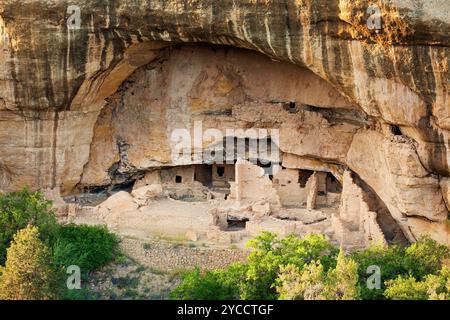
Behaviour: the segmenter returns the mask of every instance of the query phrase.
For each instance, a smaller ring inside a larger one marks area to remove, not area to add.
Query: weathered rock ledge
[[[209,127],[222,129],[228,127],[267,127],[280,128],[284,167],[304,168],[305,164],[333,172],[338,178],[347,169],[355,172],[388,209],[411,241],[424,233],[449,244],[448,225],[450,170],[450,4],[447,0],[423,1],[376,1],[382,12],[382,30],[377,33],[368,29],[366,11],[372,1],[326,0],[268,0],[213,1],[156,0],[120,1],[81,0],[76,3],[56,0],[3,0],[0,4],[0,190],[15,190],[27,185],[36,188],[56,188],[66,195],[83,188],[102,187],[132,178],[153,168],[171,165],[167,141],[171,131],[181,125],[190,127],[195,120],[207,121]],[[80,8],[80,29],[68,29],[68,7],[75,4]],[[303,107],[295,117],[284,112],[276,105],[291,102]],[[241,49],[217,47],[191,46],[196,43],[233,46]]]

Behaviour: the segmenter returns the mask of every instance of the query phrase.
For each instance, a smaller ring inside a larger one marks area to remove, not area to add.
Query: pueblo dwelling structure
[[[219,243],[238,242],[266,229],[285,235],[320,232],[346,247],[362,247],[374,242],[413,242],[424,235],[450,245],[450,87],[450,3],[446,1],[399,1],[382,5],[383,28],[377,32],[366,27],[367,1],[284,1],[246,0],[233,1],[129,0],[110,2],[78,0],[79,18],[68,10],[66,1],[2,0],[0,4],[0,190],[4,192],[19,190],[26,186],[44,191],[54,201],[60,213],[73,219],[97,219],[125,232],[156,230]],[[258,152],[270,145],[268,154]],[[251,146],[258,146],[256,156]]]
[[[375,190],[348,166],[349,156],[356,161],[355,148],[368,147],[365,138],[359,141],[360,132],[371,135],[387,149],[419,165],[406,137],[400,135],[393,126],[379,124],[360,110],[331,86],[306,69],[274,61],[255,53],[226,47],[184,46],[161,50],[159,59],[139,69],[124,82],[101,110],[94,124],[88,160],[83,165],[81,176],[73,176],[74,182],[70,180],[71,172],[59,178],[59,187],[46,192],[56,199],[61,192],[68,203],[61,212],[71,215],[88,213],[108,222],[111,217],[145,208],[151,202],[169,198],[181,202],[210,204],[203,213],[207,218],[207,229],[203,220],[200,227],[191,226],[179,229],[180,235],[220,243],[237,243],[267,229],[282,235],[295,234],[322,233],[347,248],[363,247],[371,243],[404,242],[412,240],[398,218],[391,213],[393,203],[386,203]],[[187,137],[187,146],[179,151],[174,133],[181,129]],[[250,157],[252,142],[260,152],[260,144],[269,150],[264,158]],[[246,136],[251,131],[258,132],[265,129],[263,137]],[[243,158],[237,153],[239,142],[244,146]],[[174,152],[184,151],[184,157],[175,160]],[[363,155],[363,163],[374,156],[369,153]],[[229,139],[235,143],[231,149],[226,149]],[[431,186],[427,184],[420,187],[426,190]],[[143,219],[139,224],[152,223]],[[389,170],[382,166],[376,170]],[[212,129],[217,134],[207,134]],[[369,167],[377,162],[368,162]]]
[[[151,173],[149,177],[142,179],[147,182],[144,187],[140,181],[136,194],[156,189],[154,183],[161,183],[166,191],[166,195],[174,199],[185,201],[205,201],[213,199],[209,212],[210,218],[210,229],[206,233],[197,235],[196,239],[204,237],[211,241],[222,243],[233,243],[256,235],[263,230],[273,231],[281,235],[295,234],[300,236],[310,233],[319,233],[326,234],[333,240],[348,248],[360,247],[375,243],[383,244],[391,241],[404,242],[405,238],[395,222],[373,197],[359,186],[349,171],[344,172],[339,181],[332,173],[305,169],[289,169],[283,167],[273,175],[268,175],[263,168],[248,161],[238,160],[235,165],[204,165],[162,170]],[[384,226],[385,231],[381,230],[380,223]],[[189,231],[195,234],[195,229]],[[163,177],[160,181],[159,176]]]
[[[165,198],[188,203],[202,202],[210,204],[203,213],[207,218],[208,229],[200,219],[198,228],[194,224],[179,230],[178,235],[220,243],[238,243],[266,229],[282,235],[295,234],[300,236],[310,233],[323,233],[346,248],[363,247],[372,243],[407,242],[404,233],[383,202],[343,161],[356,133],[376,125],[329,85],[307,70],[276,62],[255,53],[223,47],[186,46],[165,50],[161,59],[136,71],[108,101],[95,124],[90,159],[85,165],[80,179],[68,201],[87,205],[90,213],[108,221],[108,216],[117,216],[118,210],[133,211]],[[178,150],[173,133],[181,129],[188,137],[184,150]],[[90,199],[101,200],[104,195],[113,195],[109,200],[93,209]],[[251,146],[258,150],[267,149],[261,158],[257,151],[252,159]],[[174,160],[174,152],[188,150],[184,157]],[[243,156],[237,150],[240,142],[244,149]],[[261,137],[250,134],[266,130]],[[232,149],[227,148],[227,141],[233,141]],[[222,134],[208,134],[208,130],[214,130]],[[200,147],[194,144],[200,135]],[[131,196],[125,197],[123,192],[130,192]],[[170,222],[163,229],[170,229]]]

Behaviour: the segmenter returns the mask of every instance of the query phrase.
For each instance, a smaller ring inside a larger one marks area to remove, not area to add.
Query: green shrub
[[[450,248],[444,245],[442,245],[429,238],[425,237],[405,249],[405,262],[404,260],[405,267],[411,275],[420,280],[430,274],[437,274],[441,269],[444,261],[450,258]]]
[[[361,251],[355,252],[351,255],[353,260],[358,264],[358,270],[361,292],[361,298],[365,300],[379,300],[385,298],[384,294],[385,286],[384,282],[390,280],[394,279],[399,275],[404,275],[409,274],[404,262],[405,258],[404,248],[397,246],[387,246],[375,245]],[[367,279],[373,274],[368,274],[367,269],[371,266],[376,266],[380,267],[381,275],[381,289],[369,289],[367,285]]]
[[[396,279],[400,276],[406,276],[421,280],[431,274],[437,274],[441,268],[443,262],[450,257],[450,252],[448,247],[437,243],[437,242],[428,238],[423,238],[406,248],[398,246],[372,246],[367,249],[353,253],[352,257],[358,264],[361,292],[362,298],[366,300],[373,300],[384,299],[386,296],[384,292],[386,288],[386,282]],[[372,290],[367,288],[366,282],[370,274],[366,274],[368,266],[376,266],[380,267],[381,273],[381,288]],[[406,279],[403,284],[406,285]]]
[[[224,277],[226,277],[226,271],[201,271],[198,267],[192,271],[185,274],[181,284],[176,289],[171,292],[170,297],[171,299],[184,300],[227,300],[236,299],[236,288],[233,284],[229,285],[224,281]]]
[[[117,251],[118,244],[118,240],[116,236],[108,231],[106,227],[102,226],[93,226],[72,224],[61,227],[57,235],[57,239],[53,248],[53,262],[55,266],[64,269],[71,265],[76,265],[80,267],[83,273],[87,273],[91,271],[95,270],[104,266],[113,260]]]
[[[248,300],[297,299],[355,300],[360,299],[368,300],[377,299],[449,299],[450,283],[450,271],[444,267],[440,272],[443,263],[449,256],[449,248],[429,239],[423,239],[407,248],[396,246],[383,246],[377,245],[352,253],[347,257],[334,246],[323,235],[309,235],[302,239],[292,235],[280,240],[275,234],[264,232],[247,244],[252,250],[245,264],[236,264],[224,270],[206,272],[194,271],[184,278],[181,285],[175,290],[172,297],[182,299],[239,299]],[[369,266],[378,266],[381,271],[381,289],[369,289],[367,285],[368,276],[367,271]]]
[[[330,268],[335,266],[338,249],[331,244],[323,235],[309,235],[302,239],[292,235],[281,239],[269,232],[262,232],[259,236],[249,242],[248,245],[252,250],[248,258],[247,269],[241,291],[241,299],[258,300],[272,300],[277,298],[276,287],[276,282],[281,266],[293,265],[301,269],[307,264],[315,260],[320,261],[326,271]]]
[[[78,301],[97,300],[100,298],[100,294],[97,293],[92,291],[87,287],[83,287],[79,290],[69,290],[67,289],[61,292],[58,297],[58,300],[73,301]]]
[[[359,299],[358,277],[358,269],[357,265],[352,259],[346,258],[342,250],[337,259],[337,263],[336,268],[325,271],[320,261],[314,261],[304,266],[303,269],[290,265],[281,268],[277,282],[277,291],[281,300],[355,300]]]
[[[89,288],[83,285],[87,281],[89,272],[93,271],[102,267],[114,260],[118,245],[118,240],[116,236],[108,231],[107,227],[69,224],[71,225],[61,226],[56,236],[52,252],[52,267],[55,271],[55,276],[58,280],[58,285],[55,291],[59,300],[92,300],[99,297],[90,291]],[[75,265],[80,267],[84,281],[82,281],[82,288],[79,290],[69,290],[66,285],[67,277],[66,270],[70,265]]]
[[[276,235],[268,232],[264,232],[247,244],[252,250],[246,264],[235,264],[223,270],[202,273],[197,269],[184,278],[181,285],[175,290],[172,297],[182,299],[223,299],[266,300],[277,299],[276,282],[282,266],[290,265],[301,268],[312,261],[319,260],[326,270],[336,265],[336,258],[338,251],[323,235],[311,235],[302,239],[292,235],[280,240]]]
[[[394,280],[390,280],[386,282],[387,287],[384,294],[388,299],[397,300],[427,300],[427,286],[425,282],[419,282],[412,276],[403,277],[405,276],[400,276]]]
[[[450,300],[450,267],[444,266],[438,275],[428,275],[425,280],[427,284],[428,290],[429,300]]]
[[[279,300],[324,300],[325,298],[323,294],[325,285],[325,275],[322,264],[318,261],[314,261],[306,265],[302,270],[292,265],[284,266],[280,268],[279,278],[277,280],[277,291],[279,295]]]
[[[385,291],[385,295],[388,299],[397,300],[450,300],[450,268],[444,266],[436,275],[430,274],[425,277],[423,281],[419,281],[411,275],[406,277],[400,276],[393,280],[386,281],[387,288]]]
[[[39,230],[35,227],[29,226],[22,230],[15,235],[10,247],[7,250],[7,258],[5,267],[0,267],[1,271],[0,282],[0,300],[38,300],[51,299],[55,297],[54,290],[54,274],[51,265],[50,249],[39,239]]]
[[[15,234],[20,230],[25,228],[31,223],[39,229],[40,238],[48,245],[54,241],[58,226],[55,214],[52,208],[52,203],[44,199],[43,195],[39,192],[30,192],[27,188],[19,192],[15,192],[4,194],[0,194],[0,265],[4,265],[6,258],[6,250],[9,246]]]
[[[242,293],[245,287],[244,285],[248,268],[247,264],[238,263],[234,263],[224,270],[215,274],[220,282],[227,290],[234,299],[241,299]]]
[[[342,249],[337,259],[337,264],[335,269],[330,269],[327,274],[327,279],[324,293],[326,300],[358,300],[360,297],[360,292],[358,284],[358,266],[356,262],[350,258],[347,258]]]
[[[41,264],[42,270],[51,270],[53,284],[52,291],[52,297],[63,299],[89,299],[93,297],[87,288],[80,290],[68,290],[66,286],[67,273],[65,273],[67,266],[76,265],[80,267],[85,277],[89,272],[104,266],[113,260],[118,246],[118,239],[104,227],[77,225],[60,226],[57,222],[56,216],[53,210],[51,201],[47,201],[40,192],[30,192],[27,188],[19,192],[0,194],[0,266],[6,262],[7,249],[12,242],[14,235],[20,230],[24,229],[31,224],[37,231],[36,235],[46,248],[48,247],[50,257],[45,266]],[[43,285],[41,299],[50,296]],[[24,250],[34,250],[34,244],[28,240],[29,248]],[[8,275],[8,268],[1,268],[0,273]],[[36,295],[30,288],[30,295]],[[31,261],[24,260],[24,263],[33,263]]]

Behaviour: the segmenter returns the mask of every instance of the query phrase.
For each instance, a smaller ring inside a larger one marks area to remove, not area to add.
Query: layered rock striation
[[[424,1],[272,0],[195,0],[145,0],[121,1],[81,0],[74,2],[54,0],[2,0],[0,4],[0,190],[16,190],[23,187],[60,189],[63,194],[126,182],[155,167],[172,166],[170,134],[179,127],[192,129],[195,121],[201,121],[206,128],[276,128],[280,130],[280,147],[285,168],[309,168],[332,172],[340,180],[345,170],[353,171],[389,211],[410,241],[426,234],[444,243],[449,243],[450,110],[450,3],[445,0]],[[367,8],[374,5],[381,11],[379,30],[372,30],[367,23],[375,16]],[[293,103],[296,109],[295,114],[284,108]]]

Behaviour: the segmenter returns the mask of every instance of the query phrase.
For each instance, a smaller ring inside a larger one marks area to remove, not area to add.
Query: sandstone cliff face
[[[27,185],[37,188],[60,188],[65,195],[79,188],[109,185],[153,167],[171,165],[169,137],[172,130],[181,126],[191,128],[194,121],[201,120],[210,128],[251,127],[275,127],[281,129],[280,146],[287,166],[326,168],[338,176],[348,167],[375,191],[411,241],[425,233],[443,242],[449,242],[448,213],[449,207],[450,147],[450,4],[447,0],[424,1],[377,1],[383,16],[383,29],[378,33],[368,30],[366,10],[373,1],[323,0],[200,0],[76,1],[80,11],[80,29],[69,29],[67,25],[69,1],[0,0],[0,190],[15,190]],[[232,46],[259,52],[259,54],[241,50],[192,46],[173,49],[172,45],[198,42]],[[292,101],[304,106],[297,115],[289,114],[277,104]]]

